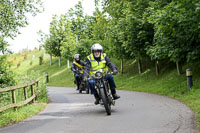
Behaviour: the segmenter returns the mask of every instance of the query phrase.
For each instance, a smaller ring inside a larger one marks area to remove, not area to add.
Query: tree
[[[59,67],[60,65],[60,57],[62,56],[68,59],[68,60],[72,60],[72,56],[73,56],[75,52],[76,38],[75,34],[72,32],[71,28],[71,24],[67,17],[65,15],[61,15],[59,18],[57,15],[54,15],[50,24],[50,34],[45,36],[45,42],[44,47],[47,53],[53,56],[59,57]],[[42,38],[39,40],[43,40]]]
[[[76,43],[75,47],[73,46],[75,45],[71,46],[75,48],[74,50],[74,53],[78,53],[81,54],[82,59],[86,57],[90,52],[90,48],[94,41],[92,40],[94,39],[93,32],[95,20],[93,16],[84,15],[82,5],[83,4],[79,1],[77,5],[76,4],[74,9],[70,9],[65,15],[67,20],[70,22],[71,22],[71,28],[72,32],[76,37]],[[71,56],[70,59],[73,59],[71,54],[68,56]]]
[[[178,73],[180,76],[181,72],[181,67],[180,63],[181,63],[198,60],[200,56],[199,48],[200,48],[199,42],[200,42],[199,36],[200,30],[198,21],[199,22],[200,21],[199,16],[199,1],[195,0],[185,0],[181,1],[173,1],[167,4],[162,8],[160,8],[160,4],[158,1],[150,3],[151,7],[149,8],[149,12],[152,14],[148,17],[148,21],[154,25],[155,34],[154,35],[154,45],[150,47],[149,46],[148,52],[150,56],[154,59],[158,59],[169,58],[171,61],[176,62],[177,66]]]
[[[64,31],[62,31],[64,36],[63,40],[61,42],[61,52],[62,56],[68,59],[68,60],[72,60],[73,58],[74,53],[75,55],[75,49],[77,44],[76,41],[76,35],[72,32],[71,28],[71,24],[70,21],[65,18],[65,16],[61,16],[60,22],[60,26],[59,27]]]
[[[28,1],[20,0],[14,1],[6,0],[2,0],[0,3],[1,10],[0,11],[1,16],[0,19],[0,30],[1,36],[6,37],[10,37],[12,38],[16,36],[19,32],[19,28],[26,26],[28,23],[27,15],[28,13],[34,16],[39,12],[41,12],[43,8],[42,9],[42,4],[41,0],[26,0]]]
[[[61,48],[60,50],[61,44],[62,39],[63,41],[64,35],[62,33],[62,29],[60,29],[59,24],[59,19],[57,15],[54,15],[52,18],[52,22],[50,24],[50,33],[47,38],[45,42],[44,47],[47,53],[51,55],[52,56],[59,57],[59,66],[61,66]]]
[[[148,22],[143,16],[145,10],[144,9],[148,7],[149,0],[139,0],[131,1],[127,0],[123,1],[115,0],[104,0],[104,6],[105,12],[109,13],[115,26],[115,27],[112,28],[116,30],[115,35],[118,39],[118,48],[120,44],[122,48],[124,49],[120,50],[128,56],[134,58],[138,60],[138,68],[140,74],[142,72],[141,59],[146,56],[146,50],[145,50],[147,46],[152,44],[153,38],[153,25]]]

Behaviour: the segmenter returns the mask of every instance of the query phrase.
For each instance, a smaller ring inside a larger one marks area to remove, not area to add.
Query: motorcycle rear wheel
[[[86,94],[89,94],[89,88],[86,88]]]
[[[107,115],[111,115],[111,108],[108,98],[105,93],[105,91],[102,87],[100,90],[100,94],[103,102],[103,104],[107,113]]]
[[[84,85],[80,84],[79,91],[79,93],[82,93],[82,90],[83,86]]]

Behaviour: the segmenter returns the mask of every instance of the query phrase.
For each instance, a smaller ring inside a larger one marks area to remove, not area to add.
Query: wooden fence
[[[28,103],[32,101],[33,101],[34,104],[36,99],[36,98],[39,93],[39,89],[36,93],[34,90],[34,86],[32,85],[36,84],[37,89],[38,87],[38,83],[40,79],[38,77],[38,79],[30,81],[30,82],[20,85],[3,88],[0,88],[0,93],[4,92],[8,92],[11,91],[12,97],[12,104],[7,105],[2,107],[0,107],[0,112],[2,112],[10,108],[14,108],[16,110],[18,109],[15,107],[19,107]],[[15,90],[20,89],[24,88],[22,89],[24,89],[24,95],[25,101],[23,101],[16,103],[16,99]],[[28,95],[27,90],[28,86],[30,86],[31,92],[31,97],[28,98]]]

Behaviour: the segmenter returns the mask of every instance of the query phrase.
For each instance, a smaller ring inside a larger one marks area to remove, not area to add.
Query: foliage
[[[44,45],[49,46],[46,50],[49,54],[53,53],[47,50],[60,51],[58,53],[72,61],[74,53],[80,53],[85,58],[90,52],[91,45],[95,43],[99,43],[103,45],[104,51],[113,57],[117,58],[136,59],[140,60],[141,59],[150,58],[153,60],[171,60],[169,61],[184,63],[198,60],[200,57],[200,28],[199,24],[200,14],[200,2],[197,0],[179,0],[175,1],[169,0],[136,0],[132,1],[128,0],[95,0],[96,9],[92,16],[84,15],[81,1],[75,7],[70,9],[65,15],[60,16],[60,18],[53,18],[50,29],[55,32],[50,32]],[[57,26],[57,31],[55,30]]]
[[[81,56],[81,60],[85,60],[86,58],[90,53],[91,52],[90,49],[94,42],[95,41],[87,39],[84,39],[80,40],[80,41],[76,46],[76,52],[80,54]]]
[[[148,2],[150,2],[146,0],[144,1],[138,0],[134,1],[130,1],[126,0],[127,1],[109,0],[105,0],[104,2],[104,6],[105,12],[109,13],[111,17],[111,25],[109,25],[110,30],[111,32],[110,37],[114,43],[113,45],[116,46],[118,52],[120,51],[119,57],[122,56],[127,57],[127,58],[131,56],[133,58],[135,57],[140,58],[146,55],[145,47],[152,44],[153,30],[153,26],[146,21],[142,16],[143,16],[144,10],[147,6],[148,8]]]
[[[163,7],[161,6],[159,1],[153,2],[150,3],[150,7],[146,10],[151,13],[148,17],[148,21],[154,25],[155,34],[154,35],[154,45],[150,47],[149,46],[148,52],[149,50],[148,54],[153,58],[161,59],[166,58],[170,58],[170,60],[175,61],[179,61],[186,62],[198,60],[200,56],[199,55],[200,53],[196,51],[199,50],[200,46],[199,45],[200,41],[199,36],[200,31],[199,24],[200,19],[199,16],[199,1],[195,0],[186,0],[182,1],[173,1],[169,3]]]
[[[63,31],[64,38],[61,43],[62,47],[61,45],[61,52],[62,56],[70,60],[72,60],[72,58],[75,53],[76,41],[76,37],[74,33],[72,32],[71,28],[71,24],[69,20],[67,20],[65,16],[61,15],[60,20],[59,28],[60,27],[62,27]]]
[[[7,57],[2,55],[0,55],[0,88],[5,88],[3,87],[11,86],[15,84],[14,75],[14,74],[9,68],[9,66],[10,64],[6,62]]]
[[[9,50],[6,48],[9,46],[8,43],[8,41],[7,43],[1,35],[0,37],[0,54],[6,54]]]
[[[55,14],[52,18],[52,22],[50,24],[50,34],[49,34],[47,39],[46,39],[44,47],[48,54],[49,52],[49,54],[57,57],[61,56],[61,48],[60,50],[61,45],[62,44],[60,44],[63,38],[64,38],[64,34],[63,36],[58,26],[59,20],[58,21],[58,16],[56,15]]]
[[[83,57],[86,57],[86,54],[88,54],[90,50],[86,49],[92,45],[91,43],[87,44],[85,43],[87,42],[91,42],[90,39],[92,38],[93,24],[93,17],[85,15],[85,17],[83,13],[82,3],[80,1],[75,7],[75,9],[71,9],[64,15],[59,16],[54,15],[50,24],[50,33],[49,35],[45,35],[42,31],[39,31],[40,38],[40,42],[44,44],[44,47],[47,53],[54,56],[62,56],[70,60],[73,60],[73,55],[77,53],[83,54]]]
[[[7,0],[3,0],[1,1],[0,2],[0,9],[1,7],[0,14],[1,14],[0,21],[0,36],[3,37],[10,37],[12,38],[16,36],[19,32],[19,28],[26,26],[28,23],[27,15],[28,13],[34,16],[39,12],[43,11],[42,10],[42,4],[41,0],[26,0],[28,1],[21,0],[13,1]]]

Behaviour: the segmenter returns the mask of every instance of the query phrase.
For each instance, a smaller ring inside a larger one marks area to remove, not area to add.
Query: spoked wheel
[[[100,90],[100,94],[103,102],[103,104],[107,113],[107,115],[111,115],[111,108],[108,98],[105,93],[105,91],[102,87]]]
[[[83,88],[82,84],[80,84],[79,91],[79,93],[82,93],[82,86]]]
[[[90,88],[89,90],[89,86],[86,82],[85,88],[86,90],[86,94],[87,94],[91,93],[89,92]]]

